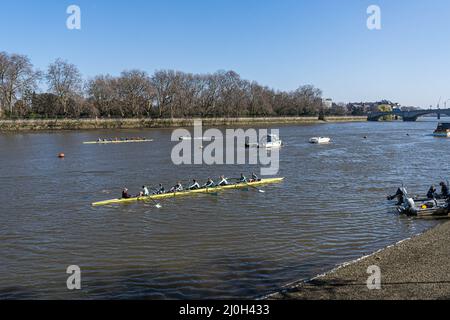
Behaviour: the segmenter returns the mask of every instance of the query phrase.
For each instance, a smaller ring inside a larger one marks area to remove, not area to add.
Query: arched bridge
[[[440,120],[441,115],[445,115],[450,116],[450,109],[431,109],[425,110],[403,111],[399,110],[395,110],[391,112],[373,112],[368,114],[368,121],[378,121],[382,118],[386,116],[391,116],[402,117],[403,121],[412,122],[416,121],[420,117],[429,114],[437,114]]]

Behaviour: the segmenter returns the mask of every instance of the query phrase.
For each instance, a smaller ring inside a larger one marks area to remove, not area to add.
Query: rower
[[[220,179],[221,179],[219,183],[218,182],[218,186],[225,186],[229,184],[226,178],[222,175],[221,177],[220,175]]]
[[[428,199],[432,199],[436,198],[436,191],[437,191],[434,185],[432,185],[428,191],[427,193],[427,197]]]
[[[246,183],[248,182],[247,179],[243,174],[244,173],[241,173],[239,181],[239,183]]]
[[[183,191],[183,188],[181,183],[179,180],[175,186],[170,189],[170,192],[178,192]]]
[[[250,182],[255,182],[259,181],[259,177],[253,172],[252,171],[252,176]]]
[[[214,183],[214,181],[210,178],[209,177],[207,181],[203,186],[203,188],[210,188],[215,186]]]
[[[148,188],[146,186],[142,186],[142,191],[140,192],[140,196],[149,196],[150,194]]]
[[[449,196],[449,189],[446,183],[444,182],[440,182],[441,190],[441,196],[444,198],[448,198]]]
[[[199,184],[196,180],[197,179],[193,179],[193,183],[189,188],[189,190],[195,190],[200,189],[200,185]]]
[[[165,193],[165,189],[161,183],[160,183],[158,188],[155,193],[156,194],[163,194]]]
[[[133,197],[128,193],[128,189],[126,188],[124,188],[122,192],[122,198],[124,199],[128,199]]]

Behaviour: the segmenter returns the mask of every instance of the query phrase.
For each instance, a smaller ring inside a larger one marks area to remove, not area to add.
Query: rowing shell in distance
[[[163,199],[167,198],[185,196],[193,194],[210,193],[214,193],[218,191],[232,189],[242,189],[248,187],[253,187],[270,184],[278,183],[282,182],[285,178],[271,178],[269,179],[261,179],[260,181],[245,183],[241,183],[202,189],[181,191],[182,192],[174,192],[154,195],[141,197],[136,197],[125,199],[115,199],[92,203],[92,206],[101,206],[115,204],[121,204],[130,203],[138,201],[143,201]]]
[[[83,142],[83,144],[110,144],[129,143],[138,143],[149,142],[153,142],[153,139],[144,139],[140,140],[124,140],[100,141],[93,141]]]

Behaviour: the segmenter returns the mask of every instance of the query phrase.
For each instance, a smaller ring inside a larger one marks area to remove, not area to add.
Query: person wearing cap
[[[124,199],[128,199],[133,197],[128,193],[128,189],[126,188],[124,188],[122,192],[122,198]]]

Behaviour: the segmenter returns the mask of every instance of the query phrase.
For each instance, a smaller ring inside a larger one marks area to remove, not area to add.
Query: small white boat
[[[267,148],[279,148],[282,146],[282,142],[277,135],[273,134],[268,134],[267,136],[262,138],[261,140],[260,147]]]
[[[179,139],[180,141],[189,140],[197,140],[208,141],[212,141],[213,139],[213,137],[198,137],[184,136],[180,136]]]
[[[246,143],[246,147],[248,148],[252,147],[261,148],[271,149],[274,148],[278,148],[282,147],[282,142],[278,136],[274,134],[268,134],[268,135],[262,138],[261,139],[259,143]]]
[[[450,123],[439,123],[437,129],[434,131],[433,136],[438,137],[450,137]]]
[[[310,139],[309,142],[313,144],[327,144],[331,142],[331,138],[327,137],[314,137]]]

